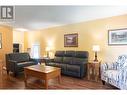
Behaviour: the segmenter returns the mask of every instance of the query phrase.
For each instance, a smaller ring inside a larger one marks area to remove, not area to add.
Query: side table
[[[98,81],[100,76],[100,67],[101,61],[96,61],[98,62],[93,61],[89,61],[87,65],[88,70],[87,71],[88,80],[92,79],[90,78],[93,77],[95,81]]]

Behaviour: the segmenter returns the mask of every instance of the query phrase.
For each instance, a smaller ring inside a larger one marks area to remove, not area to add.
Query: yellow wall
[[[12,43],[13,41],[13,37],[12,28],[8,26],[6,26],[0,25],[0,33],[2,33],[2,49],[0,49],[0,60],[2,60],[5,64],[5,54],[8,53],[12,52],[12,47],[13,47]]]
[[[127,15],[121,15],[123,16],[118,16],[102,19],[92,21],[84,22],[73,24],[71,24],[63,26],[50,28],[36,31],[30,32],[28,32],[28,42],[27,47],[32,47],[30,46],[34,43],[40,43],[41,45],[41,54],[44,55],[45,53],[45,48],[48,44],[48,40],[49,41],[51,42],[50,46],[52,46],[53,50],[53,52],[57,50],[84,50],[89,51],[90,56],[90,60],[94,59],[94,53],[92,50],[92,45],[96,44],[100,45],[100,47],[101,51],[98,53],[99,59],[103,60],[104,61],[111,61],[115,59],[116,57],[117,56],[124,53],[124,54],[127,53],[127,45],[119,46],[108,46],[108,29],[112,29],[127,28]],[[78,47],[64,47],[64,34],[69,34],[71,33],[78,33]]]
[[[24,52],[27,52],[27,48],[29,48],[28,45],[28,32],[24,32]]]
[[[20,45],[20,52],[24,52],[24,40],[25,36],[24,38],[24,32],[20,31],[13,31],[13,43],[19,43]]]

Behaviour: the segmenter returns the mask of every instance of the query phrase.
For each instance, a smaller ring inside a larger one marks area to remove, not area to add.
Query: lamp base
[[[95,52],[95,57],[94,61],[97,62],[98,62],[97,56],[97,52]]]
[[[94,62],[98,62],[97,58],[96,60],[95,58]]]
[[[47,58],[49,58],[49,52],[47,50]]]

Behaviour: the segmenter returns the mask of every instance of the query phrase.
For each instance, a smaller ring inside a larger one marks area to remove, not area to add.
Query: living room
[[[0,57],[2,65],[1,73],[1,80],[2,80],[0,88],[3,89],[34,89],[33,87],[37,84],[36,89],[45,89],[37,85],[43,83],[39,80],[34,80],[35,84],[31,87],[26,88],[24,81],[24,74],[20,74],[15,77],[12,73],[8,74],[6,72],[6,59],[5,54],[12,53],[14,52],[14,44],[19,44],[19,53],[28,52],[31,57],[38,58],[47,58],[47,57],[51,59],[55,57],[56,51],[65,51],[67,55],[67,51],[86,51],[89,53],[88,62],[89,64],[92,59],[92,61],[96,58],[95,54],[97,51],[97,59],[100,64],[109,63],[115,62],[120,55],[124,55],[126,51],[126,42],[120,43],[114,43],[110,41],[112,36],[110,33],[113,32],[117,32],[121,31],[126,34],[127,20],[127,7],[123,6],[109,6],[111,7],[105,6],[15,6],[15,21],[9,22],[10,23],[5,22],[0,25],[1,41]],[[88,80],[86,75],[83,79],[75,77],[63,75],[61,77],[62,84],[58,84],[56,80],[50,79],[48,89],[105,89],[119,89],[111,85],[107,83],[107,84],[103,85],[100,78],[98,81]],[[74,44],[68,44],[67,39],[71,38],[75,36]],[[97,46],[97,50],[94,49],[95,46]],[[42,22],[46,23],[44,26]],[[29,23],[32,24],[30,27]],[[80,18],[81,14],[83,16]],[[43,13],[40,12],[43,10]],[[89,18],[86,14],[88,14]],[[120,88],[123,89],[125,88]]]

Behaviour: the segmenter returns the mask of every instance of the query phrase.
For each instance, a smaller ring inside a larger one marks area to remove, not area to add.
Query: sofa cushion
[[[64,57],[63,59],[63,63],[66,64],[72,64],[73,58],[74,57]]]
[[[63,69],[65,72],[66,68],[66,64],[59,64],[58,68],[59,66],[63,72]]]
[[[83,64],[87,63],[87,59],[81,58],[73,58],[73,60],[72,64],[77,65]]]
[[[74,57],[75,55],[75,51],[66,51],[64,56],[67,57]]]
[[[67,64],[67,71],[80,73],[80,66],[76,65],[71,65]]]
[[[56,67],[60,67],[62,71],[63,70],[66,70],[66,64],[63,64],[51,62],[46,64],[47,65]]]
[[[36,65],[35,62],[31,61],[27,61],[29,62],[25,62],[17,63],[18,68],[19,67],[24,67],[32,65]]]
[[[63,57],[65,53],[65,51],[56,51],[55,54],[56,57]]]
[[[58,63],[62,63],[63,61],[63,57],[55,57],[54,60],[54,62]]]
[[[75,57],[80,58],[88,58],[88,56],[89,56],[87,51],[76,51],[75,56]]]

